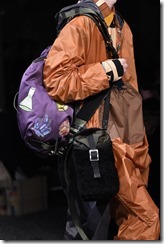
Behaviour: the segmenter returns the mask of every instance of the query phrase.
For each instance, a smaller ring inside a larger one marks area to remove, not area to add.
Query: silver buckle
[[[90,161],[99,161],[99,154],[98,149],[90,149],[89,151],[89,155]]]

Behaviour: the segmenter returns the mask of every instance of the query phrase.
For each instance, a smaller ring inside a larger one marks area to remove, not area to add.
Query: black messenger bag
[[[77,113],[74,125],[71,129],[73,132],[73,139],[70,152],[70,163],[74,165],[76,173],[77,179],[77,187],[80,197],[85,201],[94,201],[104,199],[108,199],[116,194],[119,190],[119,181],[113,153],[112,143],[109,135],[106,130],[108,122],[109,112],[110,98],[109,91],[105,95],[104,109],[103,122],[102,129],[98,128],[84,128],[85,123],[87,122],[94,112],[102,100],[102,96],[104,99],[104,94],[99,95],[99,94],[85,103],[84,104],[81,110]]]
[[[94,128],[92,129],[84,129],[79,135],[75,136],[72,151],[72,157],[76,172],[77,176],[77,186],[79,194],[84,201],[93,201],[107,199],[114,195],[118,192],[119,188],[119,182],[113,154],[112,145],[109,134],[103,129]]]

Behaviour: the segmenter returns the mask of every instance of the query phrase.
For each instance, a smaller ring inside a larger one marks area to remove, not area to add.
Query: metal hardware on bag
[[[85,125],[86,121],[78,118],[77,117],[73,125],[71,126],[70,131],[71,132],[74,134],[78,133],[84,126]]]
[[[91,164],[93,168],[94,179],[95,178],[99,178],[101,177],[99,169],[99,162],[98,164],[99,158],[99,154],[98,149],[90,149],[89,152],[89,156],[91,163]]]
[[[58,150],[57,155],[61,156],[64,155],[66,148],[64,147],[60,147]]]
[[[72,143],[72,139],[71,138],[64,144],[59,146],[57,153],[57,155],[61,156],[65,154],[67,149],[68,149],[69,145]]]
[[[98,149],[90,149],[89,151],[89,155],[90,161],[99,161],[99,154]]]
[[[82,128],[83,128],[86,123],[86,121],[82,119],[78,118],[76,118],[75,122],[74,127],[80,130]]]
[[[74,134],[79,132],[79,129],[78,129],[71,127],[70,129],[70,133]]]

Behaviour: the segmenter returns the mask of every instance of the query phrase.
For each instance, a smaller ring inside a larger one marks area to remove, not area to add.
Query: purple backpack
[[[40,56],[32,62],[24,73],[21,81],[18,93],[16,109],[17,111],[17,117],[18,127],[22,138],[26,145],[38,155],[44,157],[51,155],[57,154],[58,146],[57,144],[60,140],[59,131],[59,127],[64,120],[69,119],[70,123],[72,123],[73,113],[73,109],[69,106],[64,104],[60,104],[56,102],[48,95],[46,90],[43,84],[43,72],[44,60],[49,52],[51,45],[42,52]]]
[[[49,46],[42,52],[40,56],[32,62],[23,75],[20,85],[18,93],[18,100],[16,105],[18,126],[20,131],[21,136],[27,146],[36,153],[40,156],[47,157],[45,156],[51,155],[58,154],[59,150],[62,152],[65,142],[64,140],[60,140],[59,131],[59,126],[67,117],[72,125],[73,119],[73,109],[69,106],[64,104],[60,104],[51,99],[44,87],[43,80],[43,73],[44,59],[46,58],[51,46]],[[100,28],[99,22],[102,22],[102,17],[99,16],[99,11],[95,9],[94,5],[81,2],[80,3],[73,5],[68,6],[62,9],[57,13],[55,17],[57,22],[57,34],[59,34],[60,30],[74,17],[81,15],[86,15],[92,19],[97,25]],[[100,30],[105,37],[103,28],[101,28]]]

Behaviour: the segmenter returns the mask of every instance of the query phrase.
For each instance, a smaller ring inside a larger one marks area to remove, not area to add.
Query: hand
[[[126,72],[128,68],[128,63],[127,65],[126,59],[122,58],[117,59],[119,60],[123,67],[124,73]]]
[[[60,125],[59,130],[59,135],[62,137],[66,136],[66,134],[67,136],[70,130],[70,123],[68,119],[67,119]]]

